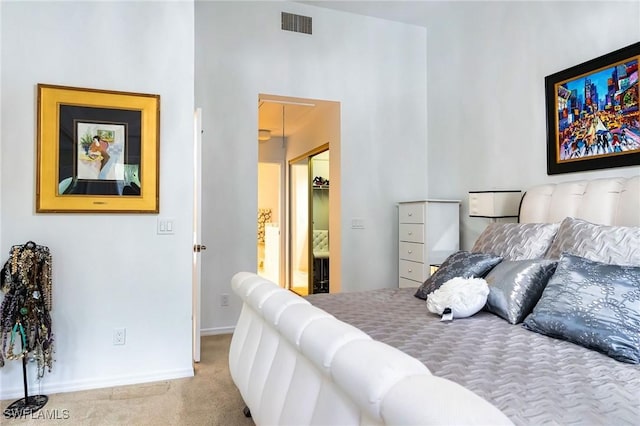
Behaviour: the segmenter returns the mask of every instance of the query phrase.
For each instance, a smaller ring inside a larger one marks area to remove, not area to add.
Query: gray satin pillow
[[[427,296],[438,288],[447,281],[455,277],[472,278],[482,278],[497,264],[503,259],[501,257],[489,254],[477,253],[471,253],[467,251],[458,251],[447,258],[433,275],[426,280],[417,290],[415,297],[426,300]]]
[[[559,227],[559,223],[492,223],[481,234],[476,241],[471,251],[475,252],[490,253],[502,257],[506,260],[518,260],[542,258],[550,246]]]
[[[554,273],[557,262],[552,260],[544,259],[531,259],[527,260],[512,261],[504,260],[494,267],[485,278],[490,290],[485,309],[503,318],[512,324],[520,323],[531,311],[539,299],[549,279]]]
[[[545,257],[552,259],[558,259],[563,252],[586,258],[595,261],[619,265],[640,265],[640,227],[626,226],[611,226],[594,224],[581,219],[567,217],[561,223],[558,232]]]
[[[640,363],[640,266],[622,266],[602,263],[565,253],[561,256],[554,274],[549,281],[538,303],[523,324],[525,328],[556,338],[566,340],[603,353],[620,361],[636,364]]]

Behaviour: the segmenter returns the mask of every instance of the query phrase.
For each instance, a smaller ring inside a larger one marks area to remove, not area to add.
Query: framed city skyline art
[[[154,95],[38,84],[38,95],[36,212],[96,212],[157,213],[159,209],[159,95]]]
[[[607,168],[640,165],[640,126],[638,68],[640,57],[640,41],[605,55],[545,77],[546,112],[547,116],[547,175]]]

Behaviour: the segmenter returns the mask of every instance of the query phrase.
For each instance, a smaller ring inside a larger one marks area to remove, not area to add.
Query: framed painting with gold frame
[[[61,213],[66,212],[159,213],[159,130],[160,96],[156,95],[38,84],[36,213]]]
[[[640,164],[640,117],[639,106],[640,90],[638,80],[638,65],[640,61],[640,42],[639,42],[548,76],[545,80],[547,123],[547,175],[616,167],[635,166]]]

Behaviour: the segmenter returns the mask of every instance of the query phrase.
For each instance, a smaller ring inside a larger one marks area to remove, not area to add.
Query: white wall
[[[258,207],[272,208],[272,221],[279,224],[283,223],[285,214],[283,210],[284,206],[284,189],[286,169],[285,162],[285,148],[286,140],[282,137],[272,136],[269,140],[258,143],[259,166],[258,191],[259,196],[258,201]],[[261,175],[262,171],[271,170],[264,177]]]
[[[271,220],[268,222],[274,222],[279,223],[280,207],[280,201],[281,163],[273,163],[261,162],[259,165],[258,193],[259,197],[258,208],[263,209],[271,209]]]
[[[325,230],[329,230],[329,219],[330,213],[329,208],[330,204],[329,191],[326,189],[312,189],[311,194],[312,192],[313,219],[313,229]],[[331,182],[330,169],[330,151],[326,151],[313,157],[312,162],[312,178],[320,177]],[[331,241],[332,234],[328,234]]]
[[[1,170],[0,247],[2,258],[6,260],[11,245],[33,240],[50,248],[53,258],[53,327],[56,349],[53,373],[45,375],[41,390],[46,393],[189,376],[193,374],[191,347],[191,261],[193,154],[194,4],[182,2],[3,2],[0,30],[2,39],[1,112]],[[35,169],[36,87],[38,83],[160,94],[161,98],[160,151],[160,215],[175,219],[175,235],[161,236],[156,235],[157,215],[117,214],[35,214]],[[22,391],[21,362],[11,361],[0,371],[1,399],[19,396]],[[126,327],[126,345],[117,347],[111,343],[114,327]]]
[[[467,191],[472,190],[503,189],[526,189],[535,184],[602,177],[638,175],[640,166],[550,176],[546,176],[546,130],[544,80],[546,76],[636,42],[640,39],[640,2],[556,2],[451,2],[442,4],[436,19],[431,19],[428,29],[428,149],[429,194],[433,197],[464,199],[461,212],[462,248],[469,248],[487,224],[487,220],[468,217]]]
[[[313,166],[314,176],[318,176],[330,181],[330,172],[329,155],[330,151],[325,151],[325,152],[318,154],[314,157],[312,162]]]
[[[341,150],[330,155],[342,164],[341,183],[342,291],[393,286],[397,282],[396,201],[424,197],[427,187],[426,154],[426,32],[423,28],[293,3],[267,2],[197,2],[196,10],[196,105],[202,107],[204,128],[203,153],[208,165],[203,171],[203,242],[210,248],[203,257],[202,325],[204,329],[225,331],[235,323],[239,310],[239,300],[233,296],[230,308],[220,308],[219,295],[230,292],[230,279],[235,272],[243,270],[255,271],[256,262],[255,227],[257,165],[257,145],[255,141],[257,117],[256,98],[259,93],[336,101],[341,103]],[[313,16],[313,36],[282,31],[280,27],[280,11]],[[350,230],[351,217],[365,218],[367,229]]]
[[[303,124],[298,127],[287,139],[287,146],[286,159],[289,161],[305,155],[321,146],[328,144],[335,150],[340,151],[341,133],[341,112],[340,103],[323,100],[309,99],[308,101],[315,105],[313,108],[304,118]]]
[[[2,93],[3,89],[2,85],[3,65],[3,32],[0,27],[0,178],[2,175],[2,171],[3,155],[1,147],[3,143],[2,120],[2,110],[3,100]],[[2,185],[0,180],[0,244],[2,241]],[[2,22],[3,16],[3,3],[4,2],[0,1],[0,23]],[[0,304],[3,297],[0,293]],[[2,384],[2,376],[0,376],[0,384]]]
[[[290,168],[290,178],[291,182],[290,201],[292,217],[289,221],[291,224],[290,232],[291,244],[291,267],[292,271],[300,271],[307,272],[309,264],[309,225],[308,221],[309,213],[309,171],[307,162],[303,160],[299,163],[293,164]],[[290,286],[300,287],[301,283],[292,278]]]
[[[269,140],[258,143],[259,151],[259,161],[263,163],[269,163],[284,164],[285,152],[284,146],[286,142],[283,142],[283,137],[272,136]]]

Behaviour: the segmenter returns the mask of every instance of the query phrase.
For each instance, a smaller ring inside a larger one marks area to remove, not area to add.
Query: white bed
[[[467,320],[455,320],[446,326],[426,312],[423,301],[416,299],[410,289],[390,289],[356,293],[314,295],[304,299],[252,273],[239,273],[232,279],[232,287],[245,302],[230,347],[230,368],[233,379],[257,424],[481,424],[598,423],[627,424],[640,417],[640,367],[636,364],[624,363],[591,349],[524,329],[520,324],[512,325],[492,313],[482,311]],[[529,189],[522,201],[520,223],[558,223],[569,217],[586,220],[571,237],[571,244],[580,246],[577,252],[592,251],[591,224],[605,225],[598,230],[620,232],[619,226],[632,227],[631,239],[618,244],[627,260],[640,255],[640,210],[640,175],[632,178],[613,178],[542,185]],[[567,250],[567,243],[556,241],[555,249]],[[608,247],[607,238],[597,238],[595,243]],[[509,351],[519,355],[515,361]]]

